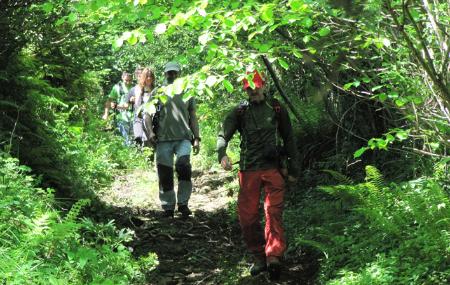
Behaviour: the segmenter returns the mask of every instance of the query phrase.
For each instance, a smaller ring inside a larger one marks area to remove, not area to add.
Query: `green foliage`
[[[0,240],[0,282],[8,284],[113,284],[140,284],[144,282],[142,271],[150,270],[156,266],[157,262],[156,256],[151,254],[138,260],[134,259],[124,244],[132,238],[132,232],[125,229],[118,231],[112,221],[106,224],[95,224],[88,218],[79,219],[82,209],[89,204],[89,200],[78,200],[72,207],[64,219],[58,211],[53,208],[55,201],[52,189],[42,189],[37,187],[38,180],[29,175],[30,168],[18,165],[18,161],[1,151],[0,156],[0,200],[1,206],[0,225],[1,229]]]
[[[287,231],[291,230],[293,234],[291,238],[293,243],[300,247],[312,247],[323,253],[325,257],[322,261],[319,278],[322,283],[328,284],[446,284],[450,279],[449,263],[450,225],[450,200],[445,189],[447,182],[442,181],[439,174],[433,177],[425,177],[401,183],[387,183],[378,169],[367,165],[365,182],[357,184],[343,184],[318,188],[331,196],[327,197],[320,193],[310,193],[300,197],[301,207],[289,209],[286,214]],[[305,223],[298,220],[299,215]],[[346,207],[342,207],[342,202],[346,203]]]

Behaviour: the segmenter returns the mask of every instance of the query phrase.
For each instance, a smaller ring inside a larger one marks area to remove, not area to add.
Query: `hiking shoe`
[[[267,269],[269,273],[269,279],[273,281],[274,280],[278,280],[280,279],[281,271],[281,263],[278,257],[274,256],[270,256],[268,257],[267,258]]]
[[[190,210],[187,205],[179,205],[178,208],[178,212],[180,212],[183,218],[187,218],[193,213]]]
[[[253,276],[255,276],[267,270],[266,260],[265,255],[260,255],[262,256],[256,256],[254,257],[255,261],[254,262],[250,267],[250,274]]]
[[[164,212],[162,212],[162,217],[165,218],[173,218],[174,216],[174,210],[164,210]]]

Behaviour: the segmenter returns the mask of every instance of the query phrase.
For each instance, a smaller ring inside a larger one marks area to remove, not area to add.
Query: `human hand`
[[[104,114],[103,114],[102,118],[103,120],[107,120],[108,118],[108,114],[106,113]]]
[[[200,142],[198,138],[196,138],[195,140],[194,138],[193,147],[193,154],[196,155],[199,153],[200,149]]]
[[[226,154],[221,160],[221,165],[223,169],[228,171],[232,170],[232,163],[230,159]]]
[[[133,103],[135,102],[135,96],[132,96],[129,101]]]

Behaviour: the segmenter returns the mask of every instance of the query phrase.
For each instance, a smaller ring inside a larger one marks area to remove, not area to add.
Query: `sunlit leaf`
[[[210,75],[206,80],[206,82],[205,82],[207,86],[211,87],[214,86],[217,81],[217,77],[212,75]]]
[[[261,19],[266,22],[270,22],[273,21],[273,5],[265,4],[261,7],[260,12],[261,13],[260,15]]]
[[[162,23],[161,23],[157,25],[156,25],[155,29],[155,33],[159,35],[160,34],[166,33],[164,32],[168,29],[167,28],[166,24]]]
[[[323,27],[325,28],[321,28],[318,33],[319,33],[320,36],[323,37],[328,35],[331,31],[329,27]]]
[[[355,158],[359,158],[367,149],[366,147],[363,147],[354,152],[353,157]]]
[[[286,70],[290,69],[289,68],[289,64],[284,60],[280,58],[278,58],[278,61],[281,66]]]
[[[228,80],[224,79],[222,82],[222,83],[228,92],[231,92],[229,93],[233,92],[234,88],[233,86]]]

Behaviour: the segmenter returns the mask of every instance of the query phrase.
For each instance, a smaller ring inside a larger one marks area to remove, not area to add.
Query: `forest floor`
[[[148,273],[149,284],[167,285],[174,284],[313,284],[312,277],[317,270],[316,262],[311,261],[308,255],[296,252],[295,257],[286,257],[281,279],[276,282],[269,282],[267,274],[261,274],[256,277],[250,276],[248,269],[251,258],[246,252],[240,235],[240,231],[235,211],[235,199],[237,188],[236,174],[213,170],[193,173],[193,191],[190,201],[190,207],[193,213],[192,217],[184,220],[177,212],[174,219],[160,217],[161,211],[159,206],[157,177],[154,169],[145,170],[137,169],[116,178],[111,188],[102,193],[101,199],[111,211],[110,218],[114,218],[119,227],[128,227],[135,231],[135,238],[128,244],[136,256],[141,256],[154,251],[158,256],[159,264],[156,269]]]

